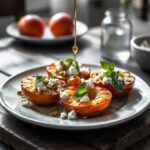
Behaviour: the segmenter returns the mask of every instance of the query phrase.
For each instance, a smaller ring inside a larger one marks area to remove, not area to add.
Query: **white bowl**
[[[140,36],[133,37],[131,41],[131,54],[132,56],[139,65],[142,68],[148,70],[150,70],[150,48],[141,47],[140,45],[144,40],[148,41],[149,44],[150,42],[150,35],[138,35]]]

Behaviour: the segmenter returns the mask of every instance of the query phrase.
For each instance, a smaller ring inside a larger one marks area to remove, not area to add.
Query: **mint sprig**
[[[71,66],[73,64],[74,60],[75,59],[68,58],[70,59],[66,59],[65,63],[67,64],[65,65]]]
[[[39,82],[42,82],[45,78],[45,76],[39,75],[37,75],[36,78]]]
[[[115,78],[108,78],[108,81],[107,81],[111,86],[119,91],[122,91],[124,86],[124,80],[119,80]]]
[[[111,77],[116,75],[115,71],[114,73],[114,67],[115,69],[114,64],[107,62],[102,61],[101,63],[100,61],[101,66],[106,72],[105,73],[106,77]]]
[[[65,71],[67,71],[70,67],[71,66],[75,67],[76,68],[78,72],[80,72],[80,68],[78,64],[78,62],[73,59],[70,58],[63,61],[60,61],[60,65],[62,66],[62,70]]]
[[[75,98],[78,100],[80,100],[83,96],[87,94],[87,85],[84,81],[83,84],[82,82],[76,91],[75,94]]]
[[[124,87],[124,80],[120,80],[119,78],[120,76],[120,72],[119,71],[115,71],[115,67],[113,63],[108,63],[110,62],[101,61],[103,62],[100,62],[101,67],[105,70],[105,75],[107,78],[107,82],[113,87],[119,91],[122,91]]]
[[[74,60],[72,59],[67,59],[63,61],[60,61],[60,65],[62,66],[62,70],[65,71],[67,71],[72,64],[73,64]]]

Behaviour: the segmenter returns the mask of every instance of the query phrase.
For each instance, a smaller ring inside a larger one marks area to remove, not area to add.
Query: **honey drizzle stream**
[[[74,0],[74,45],[72,49],[75,61],[76,61],[76,57],[78,50],[77,42],[76,31],[76,24],[77,10],[77,0]]]

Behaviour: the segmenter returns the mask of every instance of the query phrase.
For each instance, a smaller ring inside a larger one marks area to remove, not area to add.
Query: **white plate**
[[[29,75],[40,74],[46,73],[45,71],[45,67],[40,67],[38,68],[34,68],[18,74],[10,78],[6,81],[2,87],[1,96],[1,104],[5,110],[6,110],[11,114],[17,118],[26,122],[40,126],[51,128],[59,129],[74,130],[80,130],[91,129],[102,128],[116,125],[127,121],[131,119],[132,119],[140,114],[149,106],[150,100],[150,89],[148,85],[141,79],[137,76],[135,75],[136,79],[134,88],[129,95],[119,99],[118,98],[113,100],[111,104],[111,106],[104,114],[100,116],[87,119],[68,120],[64,120],[59,118],[52,117],[39,112],[42,112],[42,109],[49,110],[49,108],[42,108],[36,107],[33,109],[22,107],[19,97],[17,94],[17,91],[20,90],[20,81],[25,77]],[[99,66],[93,65],[87,65],[94,70],[100,69],[99,68]]]
[[[7,26],[6,30],[7,34],[16,39],[19,40],[30,43],[39,44],[56,44],[61,42],[65,42],[73,40],[74,36],[72,35],[58,37],[54,37],[48,28],[47,26],[45,29],[44,34],[42,38],[38,38],[26,36],[24,36],[20,34],[16,23],[11,23],[11,24]],[[88,29],[87,25],[82,22],[78,21],[77,22],[77,38],[81,37],[82,36],[87,33]]]

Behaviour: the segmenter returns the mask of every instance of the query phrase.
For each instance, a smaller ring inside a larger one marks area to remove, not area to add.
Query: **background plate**
[[[42,112],[42,109],[43,109],[47,110],[45,108],[40,108],[36,107],[34,110],[23,107],[22,107],[19,96],[17,95],[17,91],[20,90],[20,83],[23,78],[29,75],[41,74],[45,74],[46,73],[45,69],[45,65],[44,67],[40,67],[28,70],[11,77],[6,81],[2,87],[1,94],[1,104],[5,110],[6,110],[10,113],[17,118],[26,122],[40,126],[51,128],[59,129],[74,130],[82,130],[91,129],[102,128],[111,126],[119,124],[127,121],[137,116],[143,112],[149,106],[150,100],[150,89],[148,85],[141,79],[137,76],[135,75],[136,78],[135,83],[134,89],[129,93],[129,95],[121,98],[113,99],[113,100],[110,107],[105,113],[100,116],[87,119],[68,120],[64,120],[59,118],[52,117],[38,112]],[[94,65],[86,65],[88,66],[93,70],[98,70],[100,66]]]
[[[16,39],[21,41],[30,43],[39,44],[56,44],[62,42],[67,42],[73,40],[74,36],[72,35],[58,37],[54,37],[50,31],[49,30],[47,26],[45,29],[45,30],[44,34],[42,38],[38,38],[26,36],[24,36],[20,34],[18,29],[17,27],[17,23],[11,23],[11,24],[7,26],[6,30],[7,34]],[[87,25],[82,22],[78,21],[77,22],[77,38],[81,37],[82,36],[87,33],[88,29]]]

